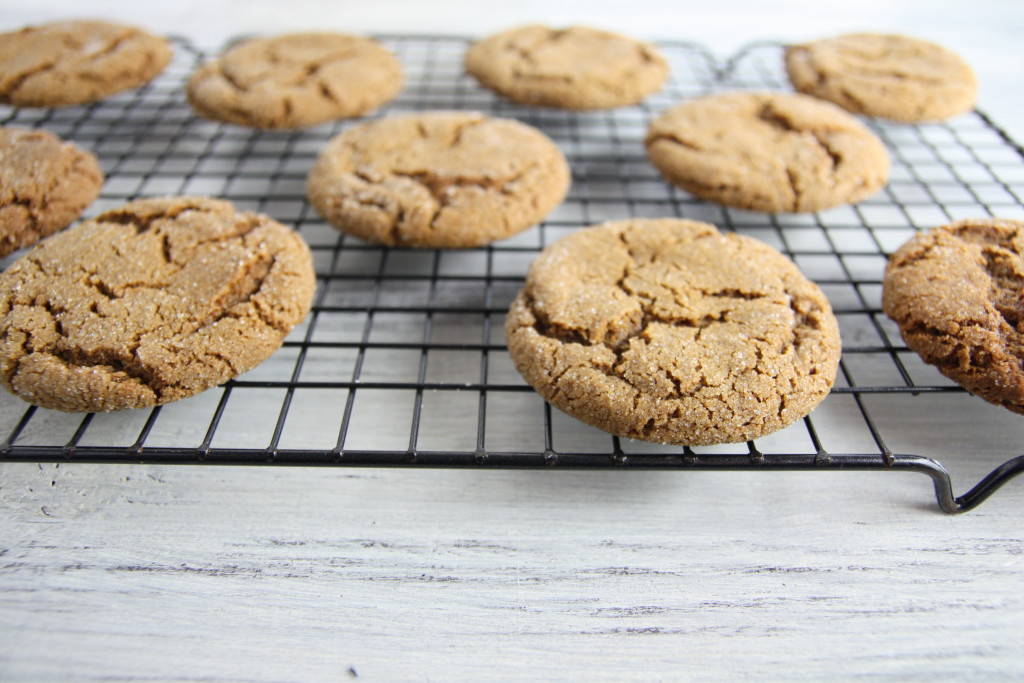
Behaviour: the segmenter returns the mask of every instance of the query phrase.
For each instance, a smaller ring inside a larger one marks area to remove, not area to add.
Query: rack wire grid
[[[261,131],[200,119],[188,106],[183,84],[206,56],[186,40],[174,38],[175,58],[167,71],[147,86],[91,105],[52,110],[0,108],[0,123],[47,129],[96,153],[107,176],[101,196],[86,212],[86,218],[141,196],[215,195],[293,226],[312,248],[319,285],[311,313],[266,363],[220,387],[155,409],[79,415],[38,409],[0,391],[0,462],[214,463],[296,465],[794,470],[911,470],[930,475],[940,509],[950,513],[969,510],[1024,468],[1018,449],[1021,418],[970,395],[918,359],[880,309],[881,278],[888,255],[916,232],[960,218],[988,215],[1024,219],[1024,150],[978,110],[944,123],[912,125],[866,120],[892,153],[892,176],[884,191],[858,204],[807,215],[749,213],[701,201],[665,183],[647,159],[642,140],[651,119],[680,100],[726,90],[787,90],[780,43],[753,44],[724,61],[693,43],[659,43],[672,68],[667,86],[640,105],[598,112],[569,112],[515,105],[481,88],[463,72],[464,37],[383,35],[376,37],[398,54],[407,75],[403,92],[371,117],[431,109],[466,110],[519,119],[544,131],[560,146],[572,166],[573,185],[565,202],[536,227],[486,247],[458,250],[385,248],[344,236],[323,221],[305,200],[305,175],[328,139],[359,120],[341,121],[297,131]],[[828,294],[841,325],[843,352],[836,387],[810,417],[755,442],[692,449],[620,439],[582,424],[551,408],[521,379],[509,360],[503,334],[504,315],[537,252],[561,236],[591,224],[631,217],[682,217],[700,220],[765,241],[787,255]],[[960,463],[979,462],[988,474],[964,496],[954,497],[951,476],[935,455]]]

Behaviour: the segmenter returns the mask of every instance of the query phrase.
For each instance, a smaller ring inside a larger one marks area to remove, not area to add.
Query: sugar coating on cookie
[[[516,102],[531,105],[580,110],[611,108],[635,104],[662,88],[668,73],[668,62],[653,45],[611,32],[583,26],[556,29],[541,25],[528,25],[499,33],[475,42],[467,51],[464,60],[466,70],[484,86]]]
[[[1024,222],[1010,219],[981,218],[962,220],[918,234],[897,250],[890,258],[883,281],[883,310],[898,326],[907,346],[928,363],[975,395],[1016,413],[1024,414]]]
[[[187,84],[187,96],[195,111],[206,118],[262,129],[289,129],[310,126],[327,121],[360,116],[391,100],[403,88],[404,78],[399,59],[382,44],[370,38],[334,33],[298,33],[249,40],[232,47],[221,56],[205,63],[192,74]]]
[[[946,119],[971,110],[977,99],[977,82],[973,70],[960,56],[933,42],[896,34],[855,33],[786,47],[785,64],[790,81],[797,90],[832,102],[851,112],[903,122],[918,122]]]
[[[65,21],[27,27],[17,31],[0,34],[0,103],[21,107],[59,107],[93,102],[118,92],[144,85],[164,70],[173,56],[169,41],[136,27],[101,21]]]
[[[148,407],[187,397],[220,384],[259,364],[280,346],[285,336],[309,311],[316,280],[309,249],[297,233],[260,213],[238,212],[228,201],[184,197],[137,200],[44,240],[0,274],[0,382],[11,392],[34,405],[76,413]]]
[[[97,196],[105,178],[95,156],[74,144],[63,141],[49,131],[12,127],[0,127],[0,256],[5,256],[64,228],[76,219]]]
[[[802,94],[734,92],[692,99],[667,110],[651,123],[644,141],[649,159],[668,181],[701,198],[729,206],[762,212],[811,212],[860,201],[879,191],[887,182],[891,163],[885,147],[878,137],[846,111],[829,103]]]
[[[384,118],[356,125],[333,138],[321,152],[308,176],[307,196],[319,213],[339,230],[374,243],[407,247],[456,248],[480,246],[519,232],[539,222],[565,198],[570,182],[569,165],[557,145],[539,130],[515,120],[491,117],[476,113],[438,111]]]
[[[619,436],[672,444],[705,445],[754,439],[789,425],[807,414],[829,393],[835,378],[841,350],[838,324],[827,299],[783,254],[752,238],[720,231],[706,223],[674,219],[634,219],[603,224],[578,231],[546,247],[530,267],[525,285],[512,303],[504,326],[511,359],[526,381],[553,405],[579,420]]]

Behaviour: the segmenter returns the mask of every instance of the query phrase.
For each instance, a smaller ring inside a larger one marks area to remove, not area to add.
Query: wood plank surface
[[[8,464],[0,466],[0,680],[161,680],[216,681],[367,680],[688,680],[731,677],[786,678],[1014,679],[1024,675],[1024,542],[1019,531],[1024,489],[1015,481],[979,509],[956,517],[937,512],[927,477],[904,473],[604,472],[263,468]]]

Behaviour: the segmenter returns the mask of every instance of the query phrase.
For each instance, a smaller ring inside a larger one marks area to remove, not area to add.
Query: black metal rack
[[[185,102],[184,82],[204,55],[180,38],[172,66],[150,85],[92,105],[54,110],[0,109],[2,124],[45,128],[96,153],[108,177],[103,192],[86,217],[138,197],[174,194],[216,195],[294,226],[313,248],[319,285],[312,313],[274,356],[253,371],[204,394],[150,410],[98,415],[70,415],[34,408],[7,394],[0,395],[0,462],[78,462],[391,466],[801,470],[898,470],[922,472],[932,478],[939,506],[946,512],[966,512],[1024,469],[1024,455],[1001,462],[1019,447],[1020,418],[971,396],[916,359],[878,307],[885,257],[915,232],[961,217],[992,215],[1024,219],[1024,151],[980,111],[943,123],[916,126],[867,121],[892,152],[893,170],[887,189],[860,204],[809,215],[770,215],[733,210],[704,202],[666,184],[647,161],[642,142],[647,125],[659,112],[688,97],[730,89],[787,89],[779,44],[754,44],[724,62],[691,43],[661,43],[673,70],[666,88],[637,107],[578,113],[516,106],[478,87],[461,69],[467,40],[458,36],[379,36],[402,60],[408,81],[401,95],[372,116],[429,109],[463,109],[519,119],[544,131],[559,144],[573,167],[573,186],[566,201],[539,226],[484,248],[450,251],[381,248],[342,235],[322,221],[305,201],[305,174],[328,139],[355,122],[343,121],[290,132],[258,131],[199,119]],[[841,324],[844,346],[838,382],[827,400],[802,422],[756,442],[704,448],[674,447],[621,440],[575,422],[543,402],[516,374],[507,357],[502,331],[503,316],[538,250],[566,233],[601,221],[637,216],[673,216],[699,219],[764,240],[789,256],[828,293]],[[955,497],[949,473],[936,459],[912,454],[966,438],[973,459],[1000,464],[965,495]]]

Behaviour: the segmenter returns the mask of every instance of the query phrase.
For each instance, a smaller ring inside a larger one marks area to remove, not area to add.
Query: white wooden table
[[[903,680],[1009,680],[1024,675],[1024,538],[1021,533],[1022,487],[1013,485],[972,513],[951,518],[935,511],[926,478],[892,474],[800,473],[505,472],[107,466],[5,466],[0,469],[4,514],[0,529],[0,678],[6,680],[346,680],[606,680],[899,678]]]
[[[1024,678],[1024,480],[1016,479],[976,510],[956,517],[939,512],[927,477],[894,472],[705,472],[384,469],[2,463],[0,467],[0,680],[373,681],[821,679],[1008,680]],[[982,94],[982,106],[1009,130],[1019,125],[1021,47],[1018,39],[1024,12],[1016,2],[993,2],[956,10],[915,2],[864,3],[828,9],[809,2],[769,10],[748,2],[684,13],[658,1],[644,14],[606,4],[560,3],[557,11],[532,2],[498,12],[452,1],[429,4],[437,10],[425,17],[419,3],[340,4],[318,22],[311,3],[206,1],[155,8],[119,1],[91,5],[91,15],[119,16],[215,45],[227,35],[319,25],[342,29],[477,33],[532,17],[565,24],[578,15],[640,35],[665,37],[669,26],[726,54],[748,38],[808,36],[864,27],[927,34],[973,58],[984,83],[1016,83],[1015,93]],[[944,444],[958,494],[1002,461],[996,455],[971,456],[965,444]],[[0,30],[68,14],[68,2],[41,1],[28,7],[3,2]],[[1019,453],[1023,424],[1000,415],[995,440],[1005,445],[1004,458]]]

